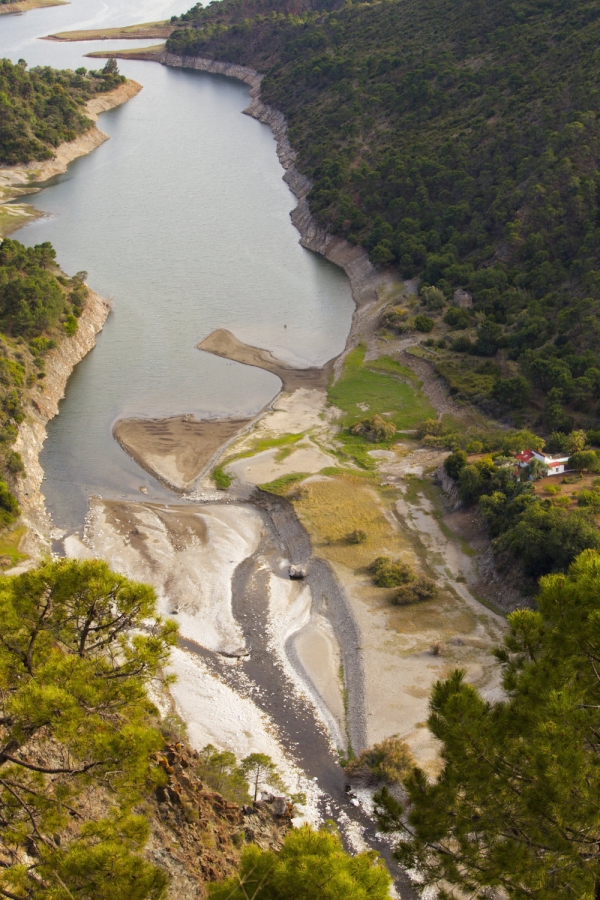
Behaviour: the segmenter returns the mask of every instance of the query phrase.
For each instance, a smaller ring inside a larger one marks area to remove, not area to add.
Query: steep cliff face
[[[388,276],[379,272],[373,267],[365,250],[329,233],[318,225],[310,211],[307,198],[312,183],[295,167],[296,153],[289,141],[287,123],[282,112],[264,103],[260,97],[260,87],[264,76],[250,68],[235,64],[197,57],[186,57],[164,52],[152,58],[167,66],[193,69],[233,77],[249,85],[251,102],[244,112],[269,126],[272,130],[276,140],[278,157],[285,172],[284,179],[298,200],[298,204],[291,214],[291,218],[301,237],[300,243],[305,247],[321,255],[344,270],[349,279],[356,309],[347,343],[347,349],[355,345],[365,325],[373,316],[380,301],[378,290],[388,285]],[[343,355],[336,362],[336,369],[341,368]]]
[[[110,312],[110,305],[91,289],[82,314],[78,321],[78,331],[71,337],[65,336],[56,348],[50,351],[46,358],[46,375],[40,385],[31,391],[26,406],[26,418],[19,428],[19,433],[13,448],[21,455],[25,468],[25,474],[18,479],[16,494],[21,507],[23,523],[29,528],[22,544],[23,550],[36,559],[49,547],[51,524],[41,491],[44,474],[39,461],[39,454],[47,434],[46,425],[58,413],[59,403],[64,396],[68,379],[74,368],[95,346],[96,336],[103,326]]]
[[[252,806],[243,807],[228,801],[218,793],[207,788],[195,773],[198,755],[181,743],[167,747],[159,762],[167,778],[167,784],[158,788],[150,805],[151,835],[145,854],[153,863],[166,869],[171,879],[169,900],[198,900],[207,896],[206,884],[230,876],[235,869],[244,845],[251,842],[265,849],[279,850],[285,836],[292,826],[289,811],[284,803],[282,809],[283,815],[277,815],[278,804],[261,802]]]

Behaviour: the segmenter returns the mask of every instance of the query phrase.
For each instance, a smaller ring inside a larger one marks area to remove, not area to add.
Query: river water
[[[349,284],[342,271],[301,247],[288,215],[296,202],[283,180],[270,128],[240,113],[249,102],[247,86],[230,79],[138,61],[119,61],[121,72],[143,84],[143,91],[123,106],[102,115],[98,124],[111,140],[70,165],[68,172],[31,201],[46,214],[14,235],[27,245],[51,240],[65,272],[89,271],[88,284],[115,305],[95,350],[74,371],[58,416],[50,424],[41,459],[46,477],[43,490],[56,525],[71,530],[82,526],[90,494],[140,498],[139,487],[146,486],[150,497],[164,498],[168,493],[128,457],[111,436],[112,425],[121,416],[157,416],[191,413],[197,416],[244,415],[257,412],[280,388],[274,375],[200,352],[194,346],[216,327],[228,328],[240,338],[302,365],[322,363],[342,351],[354,311]],[[150,42],[71,43],[42,42],[38,37],[66,29],[106,27],[164,19],[187,8],[191,0],[75,0],[69,5],[0,18],[0,56],[58,68],[97,67],[103,63],[82,58],[90,49],[142,46]]]

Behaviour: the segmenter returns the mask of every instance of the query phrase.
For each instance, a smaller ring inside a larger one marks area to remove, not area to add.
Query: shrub
[[[411,771],[415,763],[414,758],[407,744],[396,735],[385,739],[380,743],[364,751],[356,758],[349,761],[344,768],[347,775],[354,778],[359,778],[367,783],[376,784],[384,783],[389,785],[401,783],[406,775]]]
[[[592,508],[595,511],[600,511],[600,493],[584,489],[579,492],[577,499],[577,502],[579,506]]]
[[[435,324],[434,320],[427,316],[422,314],[420,314],[415,317],[414,322],[415,329],[420,332],[427,333],[431,332],[433,329]]]
[[[454,339],[452,343],[451,348],[454,352],[461,353],[470,353],[473,349],[474,346],[473,343],[467,335],[462,335]]]
[[[368,440],[375,443],[387,442],[393,438],[397,429],[393,422],[387,421],[377,414],[372,417],[363,420],[352,427],[351,432],[353,434],[363,436]]]
[[[402,606],[425,601],[433,599],[437,596],[438,590],[436,583],[431,579],[424,576],[419,576],[415,581],[401,586],[396,593],[392,600],[393,605]]]
[[[428,309],[438,311],[444,308],[445,302],[445,297],[443,293],[439,288],[430,286],[425,286],[420,292],[421,301]]]
[[[388,556],[382,556],[375,559],[369,568],[375,584],[380,587],[395,587],[406,584],[415,580],[416,576],[411,566],[398,560],[394,563]]]
[[[233,480],[231,476],[226,473],[221,466],[217,466],[212,473],[212,478],[218,490],[227,490],[231,485]]]
[[[455,449],[444,461],[444,468],[448,476],[454,480],[458,480],[463,469],[467,465],[468,457],[466,452],[460,449]]]
[[[366,542],[367,538],[367,533],[363,530],[357,529],[348,534],[347,539],[347,543],[355,545],[360,544]]]
[[[468,328],[471,321],[471,318],[467,310],[457,307],[450,307],[443,318],[444,322],[450,326],[459,329]]]
[[[0,480],[0,527],[7,527],[16,521],[20,513],[20,508],[17,500],[11,492],[8,486],[4,480]]]

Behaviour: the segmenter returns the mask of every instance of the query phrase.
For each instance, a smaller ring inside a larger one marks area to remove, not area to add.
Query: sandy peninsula
[[[167,20],[122,27],[86,30],[77,30],[61,32],[46,36],[44,40],[68,42],[104,40],[165,39],[176,29]],[[52,5],[48,3],[43,5]]]
[[[143,468],[167,486],[179,492],[190,491],[217,451],[243,430],[253,420],[249,419],[238,419],[198,420],[188,415],[156,419],[121,419],[113,426],[113,435],[122,448]]]
[[[4,4],[0,5],[0,15],[5,14],[20,14],[38,8],[44,8],[68,4],[68,0],[16,0],[16,2]]]

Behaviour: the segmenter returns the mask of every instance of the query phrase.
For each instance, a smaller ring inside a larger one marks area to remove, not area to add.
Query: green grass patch
[[[392,357],[385,356],[377,359],[369,361],[365,364],[365,368],[373,371],[385,373],[406,379],[420,387],[421,382],[417,375],[409,368],[401,364]]]
[[[286,494],[290,486],[295,483],[303,480],[309,476],[309,473],[291,473],[282,476],[270,482],[259,485],[260,489],[264,491],[282,496]]]
[[[369,368],[364,367],[365,345],[360,345],[347,355],[341,377],[337,383],[329,386],[328,395],[330,402],[343,411],[342,430],[338,438],[343,446],[337,456],[353,459],[362,469],[371,470],[376,467],[376,461],[368,455],[370,450],[391,448],[398,439],[397,434],[391,441],[374,443],[359,435],[351,434],[349,430],[355,423],[374,415],[387,413],[386,418],[394,423],[398,430],[414,428],[422,420],[436,417],[436,413],[421,389],[415,384],[413,375],[411,384],[398,379],[398,375],[405,376],[405,368],[387,356],[374,362],[383,366],[383,371],[372,371],[372,363],[368,363]],[[368,406],[367,410],[360,408],[359,404]]]
[[[7,568],[14,566],[28,558],[27,554],[22,553],[19,548],[22,539],[27,530],[25,526],[20,526],[14,530],[0,535],[0,566]]]
[[[233,482],[233,478],[225,472],[222,466],[217,466],[211,474],[211,476],[218,490],[227,490]]]
[[[383,371],[374,371],[363,366],[365,347],[361,345],[349,353],[345,361],[343,373],[337,383],[330,386],[328,392],[330,401],[345,413],[343,424],[347,427],[365,418],[377,414],[390,413],[389,420],[395,422],[397,429],[412,428],[419,422],[428,418],[435,418],[435,412],[423,392],[413,384],[402,382]],[[369,410],[363,411],[358,405],[367,404]],[[401,374],[396,369],[393,374]],[[383,366],[395,361],[391,360]]]
[[[250,457],[269,449],[276,448],[290,448],[288,452],[291,452],[292,446],[302,439],[306,435],[303,433],[287,434],[276,437],[257,439],[249,449],[241,452],[232,457],[229,461]],[[278,454],[277,461],[286,457]]]

